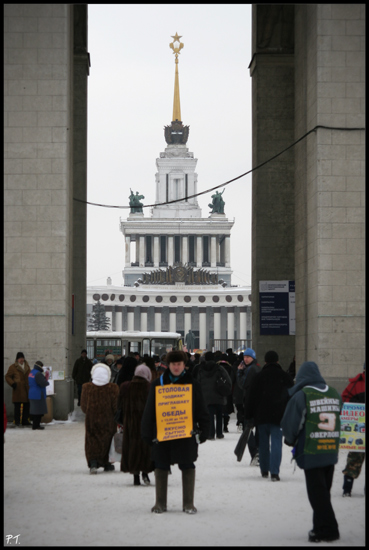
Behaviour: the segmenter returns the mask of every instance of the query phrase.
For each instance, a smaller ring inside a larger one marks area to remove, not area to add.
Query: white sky
[[[187,146],[197,159],[198,193],[241,175],[252,168],[251,113],[251,79],[248,67],[251,60],[251,4],[178,4],[136,4],[100,5],[88,4],[88,49],[92,58],[88,84],[88,201],[101,204],[128,206],[130,189],[145,196],[144,204],[155,204],[155,184],[156,160],[165,148],[164,127],[172,122],[175,58],[169,45],[177,31],[184,45],[179,57],[179,76],[182,122],[191,128]],[[129,209],[104,208],[88,205],[87,282],[89,286],[105,285],[107,277],[111,276],[113,285],[123,285],[122,271],[124,267],[124,240],[119,228],[119,220],[128,217]],[[252,176],[248,175],[228,185],[223,195],[227,218],[236,220],[231,235],[232,285],[251,285],[251,188]],[[211,192],[198,197],[203,217],[208,217]],[[151,212],[148,207],[144,212],[147,218]]]

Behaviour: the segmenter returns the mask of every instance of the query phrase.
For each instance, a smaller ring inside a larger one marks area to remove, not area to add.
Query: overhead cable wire
[[[346,128],[317,125],[293,143],[272,157],[246,172],[226,182],[213,187],[201,192],[175,200],[146,205],[142,205],[142,208],[147,208],[167,205],[188,200],[211,192],[226,186],[235,181],[261,168],[274,160],[303,140],[312,133],[319,129],[343,131],[361,131],[366,129],[364,128]],[[101,204],[83,200],[74,197],[73,200],[94,206],[109,208],[126,209],[132,207],[129,205],[122,206]]]

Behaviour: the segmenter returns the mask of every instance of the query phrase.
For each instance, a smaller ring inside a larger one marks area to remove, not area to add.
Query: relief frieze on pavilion
[[[168,285],[172,285],[176,283],[183,283],[186,285],[202,285],[206,284],[213,285],[218,285],[218,275],[207,270],[203,269],[194,269],[193,267],[186,265],[185,266],[179,265],[177,266],[170,266],[165,269],[159,269],[143,274],[143,279],[139,283],[149,285],[157,284]]]

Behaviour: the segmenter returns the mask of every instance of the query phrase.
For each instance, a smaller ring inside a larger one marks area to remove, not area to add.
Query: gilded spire
[[[177,121],[175,120],[181,121],[180,98],[179,85],[178,62],[178,56],[181,50],[184,46],[184,44],[180,42],[180,38],[183,36],[179,36],[176,31],[176,35],[171,37],[174,39],[169,45],[175,55],[175,62],[176,66],[175,73],[174,99],[173,104],[173,116],[172,121]],[[174,46],[175,42],[177,42],[180,44],[178,46]]]

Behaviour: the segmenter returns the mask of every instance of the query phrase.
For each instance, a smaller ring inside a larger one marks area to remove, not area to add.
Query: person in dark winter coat
[[[249,398],[251,385],[255,375],[262,370],[257,362],[255,351],[248,347],[244,352],[243,356],[243,360],[239,365],[237,371],[237,383],[243,392],[243,406],[245,411]],[[258,439],[259,435],[257,426],[255,429],[255,434],[251,431],[248,441],[248,447],[251,457],[251,465],[258,465],[259,461],[258,462],[259,453],[258,448],[259,444]],[[253,422],[251,421],[249,426],[253,426]]]
[[[119,372],[116,381],[119,387],[122,383],[127,381],[131,381],[134,375],[134,372],[138,364],[136,358],[135,358],[131,356],[124,357],[123,364]]]
[[[105,471],[114,470],[114,465],[110,464],[109,459],[109,452],[112,439],[117,429],[114,417],[117,410],[117,402],[119,391],[117,384],[110,383],[111,371],[109,366],[98,362],[93,368],[91,372],[92,382],[88,382],[83,385],[81,397],[81,409],[86,414],[85,421],[85,427],[86,431],[85,440],[85,452],[88,466],[91,474],[96,474],[99,467],[104,467]]]
[[[49,376],[49,371],[43,372],[43,364],[41,361],[37,361],[29,375],[29,390],[30,412],[32,419],[32,430],[41,430],[45,429],[40,424],[42,416],[48,412],[46,400],[46,388],[49,384],[48,380]]]
[[[141,439],[141,422],[149,391],[152,375],[149,367],[143,364],[136,367],[132,381],[127,381],[121,384],[118,399],[118,406],[122,411],[123,437],[123,444],[121,464],[121,471],[130,473],[134,475],[134,485],[140,485],[140,472],[143,472],[142,477],[143,481],[146,485],[150,484],[148,473],[154,470],[151,455],[151,450],[149,445],[145,441]]]
[[[270,471],[272,481],[280,481],[279,473],[282,456],[282,431],[280,425],[289,396],[287,389],[293,386],[293,382],[289,375],[282,368],[278,363],[279,359],[277,352],[269,351],[265,355],[265,364],[260,373],[256,374],[251,385],[249,398],[245,407],[245,418],[246,422],[252,422],[258,427],[259,435],[259,457],[261,473],[263,477],[268,477]]]
[[[167,507],[167,487],[170,465],[177,464],[182,472],[183,506],[183,511],[190,513],[195,513],[196,509],[194,505],[195,463],[198,455],[198,447],[197,436],[200,443],[206,441],[209,431],[209,414],[202,393],[200,385],[185,368],[187,357],[183,351],[170,351],[167,356],[168,369],[157,379],[152,382],[142,420],[141,429],[142,438],[152,447],[152,458],[155,464],[156,494],[156,502],[151,511],[158,513],[166,512]],[[192,409],[193,423],[192,436],[188,437],[157,442],[157,424],[155,403],[156,399],[156,388],[160,386],[177,385],[192,385]]]
[[[216,380],[221,375],[226,381],[226,385],[231,393],[232,384],[231,379],[224,367],[214,361],[214,354],[208,351],[205,355],[205,362],[201,363],[197,376],[197,379],[200,383],[205,402],[209,411],[210,419],[210,427],[209,440],[215,440],[215,434],[218,440],[224,438],[223,429],[223,408],[227,402],[227,397],[219,394],[216,388]]]
[[[354,452],[350,451],[348,454],[346,466],[342,473],[344,474],[343,493],[344,497],[351,496],[352,487],[355,479],[359,477],[365,457],[365,452]],[[364,363],[363,372],[354,377],[349,379],[349,383],[342,394],[342,402],[365,403],[365,395],[366,391],[365,382],[365,361]]]
[[[223,433],[229,433],[228,427],[230,416],[234,411],[233,401],[232,390],[235,380],[235,376],[234,372],[232,368],[232,364],[228,362],[228,355],[222,354],[221,358],[216,362],[226,370],[231,380],[231,386],[229,394],[226,397],[226,403],[223,407]]]
[[[84,383],[90,382],[91,374],[91,370],[93,366],[92,362],[87,356],[87,350],[82,350],[80,358],[76,360],[73,369],[72,374],[72,378],[74,379],[77,386],[78,406],[80,406],[82,387]]]
[[[237,384],[238,367],[243,361],[243,353],[240,353],[236,360],[232,365],[233,377],[234,382],[233,385],[233,393],[232,391],[233,402],[236,408],[236,425],[239,432],[242,432],[244,427],[244,416],[243,393],[243,389]]]
[[[339,529],[331,502],[330,491],[334,473],[334,465],[338,462],[341,398],[337,391],[326,384],[315,362],[304,362],[298,371],[295,385],[288,390],[290,397],[281,424],[286,444],[294,447],[294,457],[298,466],[304,470],[309,501],[313,510],[313,528],[308,535],[310,542],[333,541],[339,539]]]
[[[14,418],[16,427],[21,427],[21,405],[23,405],[22,420],[22,426],[32,426],[28,419],[29,415],[29,407],[30,407],[28,395],[29,388],[28,377],[30,370],[29,364],[25,359],[23,352],[18,352],[17,354],[15,363],[10,366],[5,376],[5,380],[13,388],[12,397],[12,401],[14,405]]]

